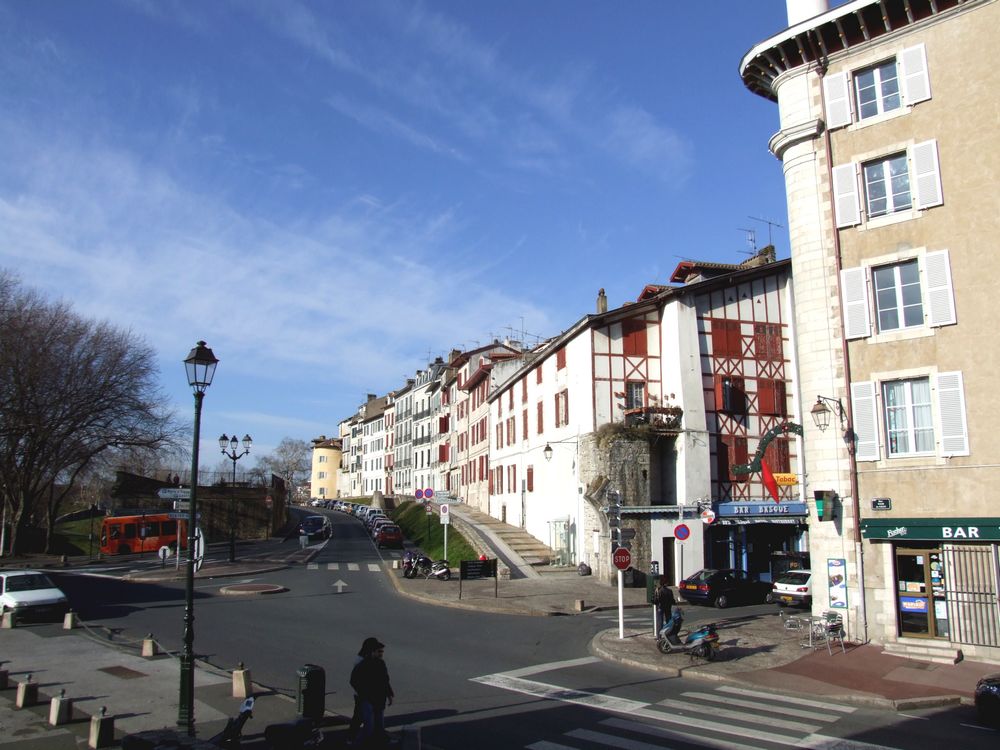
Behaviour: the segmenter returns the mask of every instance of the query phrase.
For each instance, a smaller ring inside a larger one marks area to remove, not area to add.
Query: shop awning
[[[784,524],[788,525],[799,524],[806,525],[806,518],[802,517],[798,518],[781,518],[759,517],[755,518],[741,517],[737,518],[729,517],[717,517],[711,525],[739,525],[762,524]]]
[[[860,527],[863,538],[874,540],[901,541],[910,540],[955,542],[1000,541],[1000,518],[870,518],[862,519]]]

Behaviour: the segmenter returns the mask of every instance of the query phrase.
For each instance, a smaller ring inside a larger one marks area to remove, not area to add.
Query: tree
[[[19,540],[28,528],[45,526],[45,550],[50,551],[53,524],[62,503],[86,473],[97,468],[113,452],[144,453],[172,444],[180,432],[165,406],[166,400],[157,386],[154,351],[133,333],[78,316],[65,302],[48,302],[33,290],[23,287],[16,277],[0,269],[0,492],[12,516],[11,549],[22,552]]]
[[[262,456],[257,460],[257,467],[273,473],[284,478],[292,488],[311,474],[311,445],[306,441],[285,437],[279,443],[273,453]]]

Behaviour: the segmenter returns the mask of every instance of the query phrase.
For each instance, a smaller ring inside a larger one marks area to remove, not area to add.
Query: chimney
[[[795,26],[801,22],[826,12],[829,10],[829,0],[786,0],[786,9],[789,27]]]
[[[600,288],[598,293],[597,300],[597,313],[599,314],[607,312],[607,300],[604,288]]]
[[[369,402],[375,399],[376,399],[376,394],[369,393],[368,395],[367,393],[367,401]]]

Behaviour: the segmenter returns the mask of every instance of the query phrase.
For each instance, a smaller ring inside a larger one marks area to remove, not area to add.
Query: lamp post
[[[244,450],[238,453],[239,441],[234,433],[230,439],[225,433],[219,437],[221,452],[233,461],[233,469],[231,491],[230,514],[230,542],[229,561],[233,563],[236,559],[235,548],[236,533],[235,528],[235,501],[236,465],[238,460],[249,453],[252,445],[252,438],[247,433],[243,438],[242,443]]]
[[[178,725],[186,728],[188,735],[194,736],[194,656],[193,652],[194,632],[194,607],[195,533],[197,518],[197,499],[201,410],[204,393],[211,384],[218,361],[204,341],[199,341],[184,361],[188,381],[193,390],[195,406],[190,498],[189,505],[187,536],[188,555],[186,573],[183,651],[180,660],[180,677]]]

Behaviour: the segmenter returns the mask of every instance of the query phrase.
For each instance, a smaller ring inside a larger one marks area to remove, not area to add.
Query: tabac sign
[[[861,523],[862,538],[874,540],[902,541],[909,540],[957,542],[1000,541],[1000,518],[906,518],[880,519],[863,519]]]

